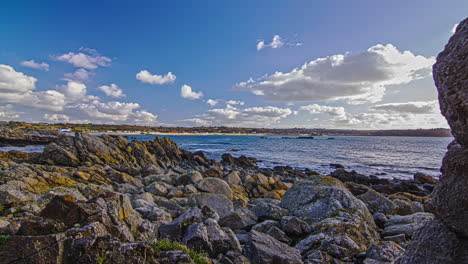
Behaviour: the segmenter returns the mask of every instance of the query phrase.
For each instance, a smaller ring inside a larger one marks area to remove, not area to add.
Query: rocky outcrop
[[[415,239],[410,245],[405,255],[396,262],[400,264],[421,263],[468,263],[468,227],[467,223],[468,217],[468,59],[468,18],[458,25],[456,32],[450,39],[444,50],[438,55],[436,63],[433,67],[433,75],[439,94],[439,99],[441,111],[448,121],[455,139],[448,147],[448,151],[444,157],[441,170],[442,174],[439,182],[434,191],[430,206],[434,212],[436,219],[427,223],[416,235]]]

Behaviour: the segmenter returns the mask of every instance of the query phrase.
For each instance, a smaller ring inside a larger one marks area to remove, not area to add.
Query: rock
[[[211,242],[209,240],[208,234],[206,226],[202,223],[192,223],[187,229],[182,241],[188,247],[193,249],[199,252],[212,252],[213,250]]]
[[[247,230],[251,227],[256,224],[258,220],[256,216],[251,210],[242,207],[238,207],[235,211],[224,217],[223,217],[219,220],[219,224],[224,227],[228,227],[232,229],[233,230],[243,229]]]
[[[379,212],[387,215],[391,214],[395,210],[397,206],[390,200],[386,198],[382,195],[372,190],[368,190],[370,191],[356,197],[360,199],[360,200],[364,202],[369,210],[372,214]]]
[[[412,203],[406,201],[404,200],[396,199],[392,201],[395,206],[394,214],[399,215],[409,215],[414,213]]]
[[[416,183],[423,184],[437,184],[438,182],[438,180],[430,176],[428,176],[424,174],[420,173],[416,173],[415,175],[414,173],[413,179]]]
[[[207,206],[214,210],[218,214],[220,218],[224,218],[232,213],[234,209],[233,204],[226,196],[220,194],[202,193],[194,194],[189,196],[188,205],[191,206],[195,206],[202,207]]]
[[[264,233],[265,233],[272,227],[280,227],[280,225],[278,221],[271,220],[267,220],[253,226],[252,229],[253,230],[258,231]]]
[[[281,218],[281,229],[289,235],[296,236],[301,236],[307,234],[311,232],[311,229],[309,225],[305,222],[294,216],[285,216]]]
[[[202,223],[211,217],[213,217],[210,212],[197,208],[193,208],[172,221],[171,223],[161,225],[158,230],[160,237],[164,238],[168,238],[174,240],[182,240],[183,235],[185,234],[187,229],[191,224],[196,223]]]
[[[468,248],[466,242],[462,242],[463,240],[457,237],[457,234],[449,228],[444,223],[439,220],[433,220],[425,223],[423,227],[416,232],[414,239],[410,243],[404,255],[395,262],[397,264],[411,264],[415,263],[422,264],[431,264],[435,263],[439,264],[450,264],[467,263],[468,255]]]
[[[285,232],[284,232],[280,229],[274,226],[272,227],[265,233],[271,236],[277,240],[284,243],[289,244],[291,243],[291,239],[287,236]]]
[[[189,173],[179,175],[176,179],[176,184],[177,186],[182,185],[195,184],[204,178],[203,177],[200,172],[194,171],[190,171],[192,172],[187,172]]]
[[[276,264],[296,264],[303,263],[301,256],[298,250],[278,241],[274,238],[266,234],[255,231],[252,231],[250,234],[249,239],[244,248],[244,254],[250,259],[252,263],[265,264],[275,263]]]
[[[218,254],[223,254],[229,251],[241,252],[241,247],[239,242],[237,238],[230,228],[223,228],[218,225],[214,219],[210,219],[206,221],[207,232],[209,240],[212,245],[213,249],[212,254],[213,257],[220,255]]]
[[[378,227],[383,229],[385,225],[385,224],[388,220],[388,218],[382,213],[377,213],[379,212],[375,213],[374,212],[373,217],[374,221]]]
[[[221,170],[219,168],[215,167],[211,167],[203,172],[203,176],[205,177],[209,177],[221,179],[223,178],[223,174]]]
[[[368,248],[373,242],[377,241],[378,237],[375,224],[372,217],[364,203],[352,195],[339,180],[326,176],[311,176],[308,179],[296,182],[286,193],[281,202],[281,206],[289,210],[290,215],[295,216],[304,221],[312,225],[312,230],[319,230],[330,238],[326,243],[340,243],[334,246],[338,248],[348,245],[353,247],[348,250],[342,251],[348,254],[356,254]],[[335,230],[343,230],[340,234],[340,238],[334,239]],[[354,243],[348,243],[350,238]],[[328,248],[335,247],[330,244]],[[357,244],[357,250],[353,246]]]
[[[255,214],[258,217],[259,221],[268,220],[279,220],[284,216],[288,215],[288,211],[278,206],[273,205],[265,203],[259,203],[251,209]]]
[[[353,171],[349,172],[347,171],[343,168],[338,168],[329,175],[331,176],[338,179],[343,182],[352,182],[365,185],[368,185],[370,180],[367,176],[356,173],[358,172]]]
[[[146,191],[151,193],[157,196],[161,196],[162,197],[166,196],[170,188],[174,187],[173,186],[167,183],[163,182],[155,182],[146,187],[145,188]]]
[[[404,249],[395,243],[390,241],[385,241],[387,242],[382,242],[378,244],[374,244],[370,246],[368,250],[366,252],[366,257],[369,259],[376,260],[385,263],[392,263],[399,257],[404,253]],[[367,259],[364,263],[366,263]]]
[[[370,188],[365,185],[359,184],[352,182],[346,182],[344,183],[346,187],[353,195],[358,196],[363,194],[371,190],[371,188]]]
[[[203,191],[215,194],[221,194],[232,200],[233,195],[233,192],[229,185],[223,180],[218,178],[208,177],[201,180],[196,184],[196,188],[202,191]]]
[[[403,216],[393,216],[385,223],[385,227],[384,231],[382,235],[385,237],[390,236],[401,234],[405,234],[407,238],[411,238],[416,231],[422,226],[423,226],[426,221],[432,220],[434,216],[429,213],[415,213],[415,214]]]
[[[236,171],[232,171],[232,172],[228,174],[225,178],[225,180],[230,186],[237,185],[241,185],[242,183],[242,181],[240,177],[238,172]]]

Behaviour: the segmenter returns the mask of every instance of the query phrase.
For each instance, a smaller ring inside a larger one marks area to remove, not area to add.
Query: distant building
[[[69,128],[62,128],[57,131],[61,132],[71,132],[71,129]]]

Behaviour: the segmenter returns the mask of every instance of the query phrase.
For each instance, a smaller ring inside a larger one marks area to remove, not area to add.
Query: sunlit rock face
[[[447,152],[443,160],[441,171],[442,175],[431,200],[431,206],[436,218],[432,221],[427,223],[418,233],[403,257],[398,260],[398,264],[423,263],[468,263],[468,134],[468,18],[458,25],[456,32],[450,39],[444,50],[438,55],[436,63],[433,67],[433,75],[439,94],[439,99],[441,111],[446,118],[451,128],[455,140],[449,144]]]

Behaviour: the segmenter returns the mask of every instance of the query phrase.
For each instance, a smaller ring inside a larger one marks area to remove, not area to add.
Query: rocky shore
[[[222,264],[305,263],[311,264],[346,263],[382,264],[389,263],[468,263],[467,221],[468,137],[467,86],[468,20],[464,20],[434,65],[434,75],[439,92],[442,112],[448,120],[456,140],[449,145],[443,163],[441,181],[418,173],[413,180],[389,180],[347,171],[339,166],[328,177],[309,170],[300,170],[289,167],[259,168],[253,158],[223,155],[220,162],[208,159],[202,152],[192,153],[181,149],[168,138],[155,138],[152,142],[127,141],[124,137],[104,135],[100,137],[78,133],[74,136],[61,135],[48,144],[42,153],[0,152],[0,263],[168,263],[218,263]]]
[[[259,168],[253,158],[241,157],[235,158],[228,154],[223,155],[221,162],[207,159],[202,152],[192,153],[181,149],[168,138],[157,138],[153,141],[127,141],[124,137],[104,135],[100,137],[78,133],[74,136],[61,135],[41,153],[25,153],[14,151],[0,153],[0,263],[391,263],[402,254],[419,226],[434,216],[425,210],[425,205],[437,180],[421,174],[415,175],[414,181],[380,179],[374,175],[370,177],[338,168],[329,176],[320,175],[314,171],[296,169],[289,167]]]

